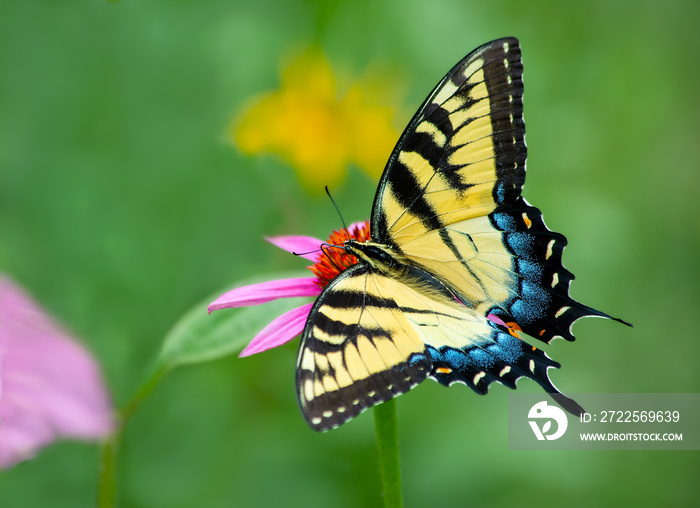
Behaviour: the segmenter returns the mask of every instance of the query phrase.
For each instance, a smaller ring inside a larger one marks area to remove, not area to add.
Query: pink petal
[[[493,322],[502,326],[507,329],[510,327],[500,318],[494,314],[489,313],[486,317]]]
[[[253,338],[246,348],[240,353],[239,357],[243,357],[268,350],[286,343],[302,333],[313,303],[310,303],[289,311],[275,319]]]
[[[311,277],[309,278],[296,278],[275,280],[257,284],[236,288],[225,293],[208,306],[208,313],[225,308],[231,308],[262,304],[279,298],[294,297],[318,296],[321,290],[316,283],[316,278]]]
[[[265,239],[269,242],[289,252],[298,254],[302,257],[314,263],[317,262],[321,254],[320,247],[323,241],[312,237],[302,236],[279,236],[275,237],[266,237]]]
[[[110,434],[114,428],[113,409],[96,362],[87,351],[62,329],[20,288],[6,277],[0,275],[0,360],[2,364],[0,402],[0,467],[6,468],[33,456],[38,449],[62,437],[90,440],[98,440]]]
[[[359,221],[353,223],[348,226],[348,231],[351,235],[355,235],[357,229],[364,228],[366,225],[366,221]]]

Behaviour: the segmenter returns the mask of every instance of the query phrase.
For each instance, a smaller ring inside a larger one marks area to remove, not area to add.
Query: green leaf
[[[159,368],[170,368],[180,365],[210,361],[242,350],[252,338],[276,317],[309,301],[309,298],[285,298],[254,306],[218,310],[209,315],[206,306],[229,289],[219,292],[188,311],[174,326],[166,336],[156,363]],[[294,277],[304,277],[308,273],[296,272],[294,273],[276,273],[242,280],[235,284],[231,288],[273,280]]]

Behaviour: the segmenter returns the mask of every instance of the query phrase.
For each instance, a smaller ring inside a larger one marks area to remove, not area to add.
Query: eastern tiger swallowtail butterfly
[[[459,381],[483,395],[494,380],[514,389],[518,378],[527,377],[539,383],[563,408],[576,415],[584,412],[580,405],[558,391],[549,378],[547,369],[561,365],[518,337],[519,331],[547,344],[557,336],[572,341],[571,324],[583,316],[615,318],[574,301],[568,294],[573,275],[561,265],[566,238],[546,228],[540,210],[528,204],[520,194],[525,178],[526,151],[522,101],[523,91],[521,52],[517,38],[504,38],[485,44],[466,56],[442,79],[415,114],[393,150],[380,181],[371,212],[371,241],[347,240],[344,251],[357,257],[359,263],[339,273],[324,289],[313,306],[303,331],[297,362],[296,385],[301,410],[313,430],[333,429],[366,409],[406,392],[428,377],[448,386]]]

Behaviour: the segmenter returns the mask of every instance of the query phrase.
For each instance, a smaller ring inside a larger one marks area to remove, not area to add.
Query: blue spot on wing
[[[514,232],[505,235],[505,240],[510,248],[516,256],[530,260],[536,260],[537,258],[535,250],[535,245],[536,243],[534,237],[528,233],[524,232]]]
[[[497,203],[502,204],[504,204],[506,200],[507,195],[506,194],[506,189],[505,182],[503,181],[499,181],[496,185],[495,189],[496,199]]]
[[[422,363],[426,361],[426,355],[421,353],[414,353],[408,358],[408,363],[410,366],[414,366],[418,364]],[[431,356],[431,360],[434,359]]]
[[[522,342],[518,339],[508,334],[500,333],[497,343],[487,348],[490,353],[498,360],[509,364],[517,361],[523,354]]]
[[[504,363],[511,364],[517,361],[523,354],[522,344],[520,340],[508,334],[500,332],[495,332],[495,339],[492,343],[485,345],[468,347],[464,350],[444,346],[437,349],[431,346],[427,348],[430,356],[434,363],[447,366],[457,372],[464,373],[471,369],[486,370],[491,368],[498,363]]]
[[[544,270],[542,265],[538,263],[522,259],[517,261],[518,268],[518,272],[520,276],[531,281],[535,281],[539,283],[542,279]]]
[[[510,306],[510,310],[516,322],[522,326],[528,325],[534,321],[545,317],[551,301],[551,294],[545,289],[535,283],[524,280],[521,285],[522,296],[519,298]]]
[[[472,365],[480,369],[487,369],[493,366],[495,362],[494,356],[492,354],[488,349],[484,350],[476,348],[469,350],[468,355],[472,362]]]
[[[448,363],[453,369],[458,370],[462,370],[472,363],[469,357],[465,352],[461,350],[448,347],[441,348],[441,350],[444,361]]]
[[[517,223],[515,219],[511,215],[504,213],[493,213],[492,217],[498,229],[502,231],[517,231]]]

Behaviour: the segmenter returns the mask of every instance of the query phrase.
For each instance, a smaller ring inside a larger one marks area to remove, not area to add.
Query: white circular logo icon
[[[528,414],[529,424],[538,440],[555,440],[561,437],[565,433],[568,423],[567,417],[563,410],[556,406],[547,404],[547,401],[541,401],[532,406]],[[557,426],[551,433],[553,420]],[[540,427],[537,420],[542,420],[542,426]]]

